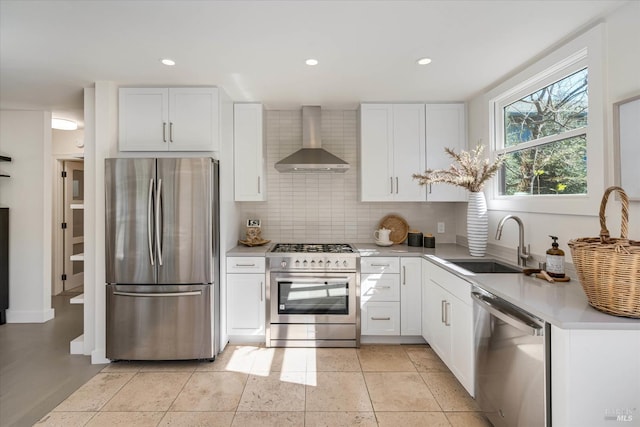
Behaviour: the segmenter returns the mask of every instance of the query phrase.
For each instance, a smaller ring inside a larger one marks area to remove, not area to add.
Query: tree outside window
[[[536,195],[587,194],[587,150],[586,129],[588,117],[588,69],[584,68],[507,105],[502,108],[503,137],[501,149],[496,150],[496,154],[506,156],[500,176],[500,195]]]

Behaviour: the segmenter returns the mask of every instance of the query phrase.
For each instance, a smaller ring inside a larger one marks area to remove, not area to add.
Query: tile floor
[[[215,362],[121,362],[109,365],[39,421],[38,426],[278,426],[462,426],[466,427],[489,426],[473,400],[432,350],[426,345],[396,346],[364,345],[359,349],[277,349],[246,345],[242,346],[228,346]]]

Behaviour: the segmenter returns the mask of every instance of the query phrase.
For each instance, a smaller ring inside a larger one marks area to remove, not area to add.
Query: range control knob
[[[310,265],[313,269],[314,268],[316,263],[315,262],[313,259],[310,263]]]
[[[321,260],[318,261],[318,266],[321,267],[323,266],[323,261]]]
[[[307,267],[308,263],[307,260],[304,260],[303,263],[303,267]]]
[[[297,260],[295,262],[295,267],[300,267],[300,262],[301,261]]]
[[[346,267],[348,267],[348,263],[345,259],[343,262],[343,266]]]
[[[285,261],[281,261],[280,266],[281,264],[281,268],[286,268],[287,264],[287,262]]]
[[[336,260],[335,263],[335,267],[339,267],[339,261]]]

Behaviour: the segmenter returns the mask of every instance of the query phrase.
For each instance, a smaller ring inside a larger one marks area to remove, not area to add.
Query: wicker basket
[[[590,305],[601,311],[612,315],[636,318],[640,318],[640,241],[633,241],[628,239],[628,197],[621,187],[610,187],[605,192],[601,202],[599,214],[601,229],[599,237],[574,239],[568,242],[578,277],[587,296]],[[606,224],[605,213],[608,197],[612,191],[618,192],[622,204],[621,238],[610,238]]]

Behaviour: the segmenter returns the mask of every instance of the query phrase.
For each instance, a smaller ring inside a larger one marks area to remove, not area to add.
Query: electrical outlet
[[[445,223],[443,222],[438,222],[437,225],[437,233],[445,233]]]

